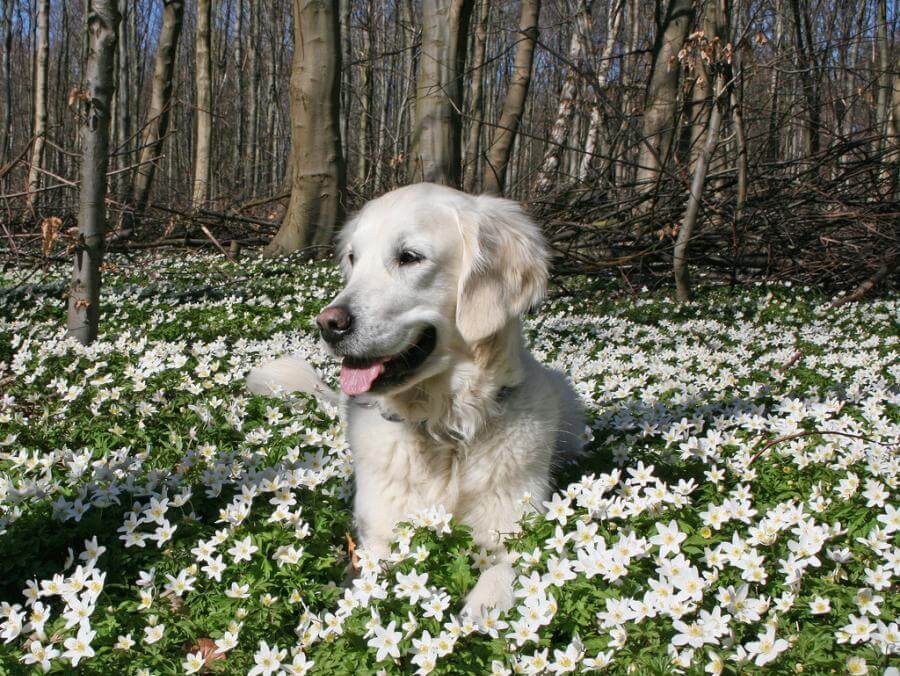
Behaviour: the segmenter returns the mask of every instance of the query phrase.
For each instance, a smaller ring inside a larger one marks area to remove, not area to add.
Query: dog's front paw
[[[469,592],[462,612],[476,618],[482,617],[486,611],[493,608],[504,612],[512,608],[514,601],[513,589],[514,571],[508,564],[499,564],[489,568],[482,573],[473,589]]]

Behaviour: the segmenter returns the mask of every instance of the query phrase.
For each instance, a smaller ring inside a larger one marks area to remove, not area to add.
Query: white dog
[[[504,535],[514,532],[525,509],[539,509],[550,493],[552,465],[580,448],[579,435],[583,428],[580,401],[563,375],[539,365],[522,343],[521,315],[544,296],[547,278],[547,252],[539,230],[515,202],[489,196],[471,196],[446,187],[422,183],[395,190],[367,204],[342,230],[338,252],[347,285],[316,320],[331,354],[342,359],[340,380],[356,479],[354,514],[360,543],[379,557],[388,555],[394,525],[415,511],[440,504],[472,529],[476,544],[495,552],[494,565],[484,571],[468,597],[465,610],[477,614],[489,606],[507,610],[512,604],[513,571],[503,544]],[[251,371],[247,386],[254,392],[305,391],[336,401],[339,396],[318,379],[311,367],[294,357],[284,357]]]

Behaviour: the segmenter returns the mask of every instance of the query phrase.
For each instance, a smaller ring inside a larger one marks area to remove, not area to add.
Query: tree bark
[[[483,97],[483,84],[485,76],[485,59],[487,28],[491,5],[490,0],[480,0],[480,5],[478,19],[475,29],[472,62],[470,71],[472,75],[469,133],[465,148],[466,155],[464,165],[464,191],[471,193],[475,192],[478,179],[478,167],[482,122],[484,118]]]
[[[362,66],[360,90],[361,90],[359,134],[357,148],[357,182],[361,185],[365,184],[369,173],[370,159],[368,146],[370,142],[372,113],[371,106],[373,95],[374,80],[373,76],[374,44],[374,5],[373,0],[368,0],[367,5],[365,30],[361,31],[361,52],[365,60]]]
[[[806,100],[808,121],[803,127],[804,141],[804,149],[807,161],[812,161],[812,157],[818,153],[820,146],[820,110],[816,71],[817,71],[813,47],[808,38],[804,40],[804,22],[808,17],[800,7],[799,0],[791,0],[798,62],[803,93]]]
[[[247,103],[246,136],[244,165],[249,171],[249,185],[252,194],[256,195],[258,184],[258,167],[256,163],[258,138],[258,107],[261,76],[259,57],[261,32],[260,23],[260,2],[257,0],[249,4],[250,19],[248,48],[248,60],[249,86],[246,92]]]
[[[585,147],[585,152],[580,165],[578,177],[580,181],[585,182],[590,178],[592,163],[602,128],[604,117],[600,92],[605,90],[608,82],[609,74],[613,62],[612,55],[619,30],[624,9],[625,0],[612,0],[608,9],[607,32],[605,45],[596,69],[595,102],[591,110],[590,122]]]
[[[560,93],[556,118],[550,132],[548,145],[535,186],[536,191],[540,194],[547,193],[552,188],[560,163],[563,149],[575,110],[575,100],[577,93],[577,74],[574,69],[582,60],[591,30],[591,8],[592,0],[579,0],[579,7],[569,46],[568,60],[574,66],[568,68]]]
[[[126,18],[130,12],[136,11],[127,0],[117,0],[119,19],[119,31],[117,41],[117,73],[115,98],[116,102],[117,135],[111,138],[117,144],[117,151],[121,154],[121,163],[126,166],[130,165],[132,160],[130,149],[134,145],[132,139],[131,92],[130,87],[133,56],[129,47],[130,39],[135,37],[129,35],[129,24]],[[123,201],[127,196],[128,186],[130,182],[130,177],[127,173],[124,177],[120,177],[119,190],[122,194]]]
[[[488,156],[484,179],[484,192],[502,195],[505,187],[507,169],[512,148],[523,113],[531,79],[534,49],[537,40],[541,0],[521,0],[519,32],[511,80],[504,103],[499,122]]]
[[[766,153],[767,162],[774,163],[780,157],[781,137],[780,110],[780,74],[777,62],[782,48],[783,34],[783,22],[780,0],[776,0],[774,9],[775,13],[775,21],[773,50],[774,58],[770,69],[769,90],[770,106],[771,104],[768,127]]]
[[[105,205],[111,101],[115,86],[113,74],[118,25],[120,19],[116,0],[92,0],[90,14],[88,18],[89,50],[85,71],[85,84],[88,89],[86,100],[81,103],[84,121],[81,129],[82,153],[78,242],[76,246],[74,267],[68,302],[68,335],[85,344],[92,342],[98,334],[100,303],[100,267],[103,255],[106,224]]]
[[[341,16],[342,61],[344,69],[341,106],[342,110],[341,129],[342,147],[345,165],[349,165],[349,138],[351,99],[353,88],[353,70],[351,64],[353,60],[352,44],[352,18],[353,0],[340,0]]]
[[[13,35],[12,28],[13,0],[2,0],[2,7],[3,46],[0,55],[2,62],[0,68],[4,81],[4,115],[2,129],[3,136],[0,145],[0,163],[5,163],[9,159],[12,147],[12,91],[11,68],[12,42]]]
[[[459,112],[462,106],[462,78],[465,62],[468,25],[474,0],[423,0],[423,21],[421,54],[419,65],[412,140],[408,168],[409,179],[413,182],[428,181],[459,187],[461,168],[461,129]]]
[[[653,66],[647,90],[642,131],[642,144],[638,162],[637,181],[642,192],[651,190],[659,179],[671,153],[677,103],[680,67],[678,61],[678,54],[682,47],[693,19],[694,8],[691,0],[670,0],[653,48]]]
[[[244,38],[245,17],[244,0],[237,0],[236,15],[237,28],[236,33],[236,54],[235,58],[236,70],[237,124],[237,141],[233,150],[233,161],[235,167],[241,166],[246,140],[245,126],[246,116],[245,104],[244,47],[245,36]]]
[[[330,244],[335,227],[343,217],[345,176],[340,134],[340,88],[341,56],[339,23],[336,4],[330,0],[294,0],[294,58],[290,83],[292,130],[292,189],[289,207],[278,233],[266,249],[266,255],[280,255],[310,246],[325,247]]]
[[[890,181],[891,168],[887,161],[890,147],[890,125],[892,89],[892,66],[889,54],[887,0],[878,0],[877,15],[877,36],[879,63],[876,119],[879,139],[877,156],[882,166],[881,177],[888,195],[891,191]]]
[[[197,9],[196,60],[196,86],[197,94],[195,115],[197,134],[195,150],[193,195],[192,203],[195,208],[204,204],[209,198],[210,164],[210,153],[212,129],[212,103],[211,80],[212,63],[211,56],[211,0],[198,0]]]
[[[695,164],[688,202],[673,252],[673,271],[676,284],[676,297],[679,302],[688,302],[691,297],[689,274],[687,266],[687,252],[701,204],[703,191],[709,164],[717,145],[722,116],[722,104],[720,100],[722,85],[720,76],[715,83],[715,95],[706,134],[706,140],[702,151]]]
[[[164,0],[163,21],[156,54],[148,119],[142,139],[142,147],[140,155],[140,165],[136,170],[133,189],[134,210],[139,213],[143,211],[148,202],[157,164],[157,158],[160,153],[167,130],[171,111],[173,76],[177,47],[183,21],[184,0]]]
[[[43,168],[45,137],[47,130],[48,106],[48,69],[50,0],[39,0],[36,32],[34,94],[34,116],[33,135],[34,139],[28,181],[28,189],[29,193],[26,199],[27,207],[33,208],[37,190],[40,188],[41,169]]]

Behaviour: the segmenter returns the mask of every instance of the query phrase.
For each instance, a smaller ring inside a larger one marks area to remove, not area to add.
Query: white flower
[[[790,646],[785,639],[777,639],[775,633],[775,628],[771,626],[763,633],[759,634],[757,641],[747,643],[745,647],[757,666],[762,666],[774,660]]]
[[[676,521],[672,520],[666,526],[657,522],[656,527],[658,534],[649,539],[650,543],[660,548],[659,557],[665,557],[671,554],[677,554],[680,550],[681,543],[687,538],[686,534],[681,532]]]
[[[295,654],[291,663],[289,664],[282,664],[282,667],[289,676],[304,676],[314,666],[315,662],[308,660],[305,653],[300,651]]]
[[[868,673],[868,667],[865,659],[861,657],[853,656],[847,658],[845,665],[847,670],[847,674],[851,676],[861,676]]]
[[[81,659],[93,657],[95,653],[93,649],[90,645],[96,634],[88,625],[80,625],[76,636],[65,639],[64,644],[66,651],[62,654],[62,658],[70,660],[72,666],[77,666]]]
[[[575,511],[570,508],[571,498],[563,497],[560,493],[556,493],[552,496],[550,501],[544,501],[543,506],[547,508],[546,519],[551,521],[556,520],[562,525],[566,525],[569,516],[573,515]]]
[[[275,673],[279,672],[282,666],[281,661],[285,658],[287,653],[286,649],[279,650],[277,645],[273,645],[270,649],[265,641],[259,641],[259,648],[254,655],[255,666],[250,669],[247,676],[270,676]]]
[[[185,661],[181,664],[186,674],[192,674],[197,672],[205,665],[205,661],[202,650],[194,653],[188,653]]]
[[[163,637],[165,626],[164,624],[157,624],[148,626],[144,627],[145,634],[144,643],[151,644],[158,642]]]
[[[387,627],[382,627],[380,624],[374,627],[374,636],[368,640],[367,645],[377,650],[376,659],[379,662],[385,660],[388,655],[396,659],[400,657],[399,646],[399,642],[402,636],[400,632],[395,631],[395,622],[391,621]]]
[[[251,536],[248,536],[242,540],[236,541],[234,545],[226,551],[233,557],[234,562],[237,563],[243,560],[250,561],[252,554],[258,551],[258,548],[252,542]]]
[[[431,594],[427,587],[428,573],[419,574],[413,569],[410,573],[406,574],[397,571],[396,578],[398,583],[394,588],[395,593],[402,598],[408,598],[412,604],[418,603],[420,599],[428,598]]]
[[[830,599],[818,596],[813,598],[809,605],[810,609],[810,613],[816,615],[829,613],[831,609],[830,603]]]
[[[56,649],[52,643],[44,647],[39,640],[32,640],[29,646],[29,651],[21,658],[24,664],[38,664],[45,673],[49,671],[51,667],[51,661],[60,655],[60,651]]]
[[[846,635],[851,644],[855,644],[869,641],[877,627],[864,615],[858,617],[850,613],[848,624],[841,628],[841,632]],[[838,642],[842,643],[846,641],[843,641],[839,637]]]
[[[131,633],[124,635],[119,635],[116,642],[113,647],[118,650],[127,651],[131,649],[135,644],[135,642],[132,637]]]
[[[216,653],[223,654],[231,650],[238,645],[238,631],[226,631],[221,638],[215,639],[214,643],[217,648]]]

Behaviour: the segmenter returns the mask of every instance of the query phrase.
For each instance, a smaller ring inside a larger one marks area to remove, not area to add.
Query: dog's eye
[[[399,253],[397,260],[398,264],[402,266],[413,264],[423,260],[423,256],[416,252],[411,250],[404,250]]]
[[[350,266],[353,266],[355,258],[354,259],[354,254],[350,251],[347,256],[347,260],[348,260]]]

